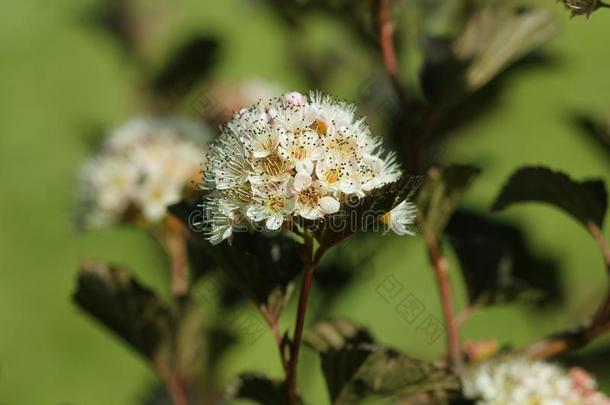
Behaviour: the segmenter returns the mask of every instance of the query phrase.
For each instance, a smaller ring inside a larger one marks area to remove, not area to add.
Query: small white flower
[[[295,209],[296,213],[306,219],[313,220],[323,218],[325,214],[332,214],[337,212],[340,208],[340,204],[333,196],[327,195],[327,190],[321,182],[316,180],[299,192],[297,196]]]
[[[583,390],[569,373],[557,366],[549,363],[538,361],[532,361],[524,358],[514,357],[516,358],[493,359],[474,366],[463,375],[463,392],[466,397],[475,400],[477,405],[607,405],[609,400],[605,395]]]
[[[382,217],[382,222],[388,226],[391,231],[398,235],[414,235],[415,233],[409,227],[414,224],[416,219],[416,208],[414,204],[406,200],[398,205]]]
[[[253,196],[254,203],[248,206],[246,212],[246,216],[253,221],[257,222],[265,220],[265,225],[268,230],[276,230],[280,228],[285,218],[291,215],[294,210],[295,202],[294,197],[290,195],[287,182],[283,183],[268,186],[254,189]]]
[[[384,156],[379,139],[374,138],[364,120],[354,118],[355,107],[315,92],[307,97],[295,91],[236,113],[224,129],[223,133],[209,149],[207,169],[204,174],[205,188],[212,192],[204,203],[210,216],[205,225],[214,229],[208,230],[208,239],[216,243],[230,236],[229,227],[246,224],[263,224],[268,231],[281,228],[285,221],[295,219],[317,220],[336,213],[350,196],[366,197],[372,190],[399,179],[401,172],[392,154]],[[397,212],[395,230],[406,235],[407,222],[413,220],[402,207]],[[223,210],[221,205],[230,206],[231,211]],[[238,194],[234,190],[248,190]]]
[[[151,119],[138,118],[129,121],[123,126],[113,131],[103,144],[99,153],[82,167],[79,174],[80,196],[83,208],[83,218],[87,226],[103,226],[123,221],[130,212],[135,212],[150,222],[156,222],[165,217],[167,206],[178,202],[186,185],[196,176],[205,160],[206,143],[209,139],[209,134],[206,129],[194,122],[177,119]]]

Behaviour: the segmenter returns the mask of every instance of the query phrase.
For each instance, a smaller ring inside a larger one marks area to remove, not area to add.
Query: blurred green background
[[[127,264],[143,281],[166,296],[165,260],[150,237],[136,229],[124,228],[78,234],[73,227],[75,170],[91,152],[89,130],[95,126],[114,127],[138,111],[130,84],[133,74],[119,48],[83,16],[101,3],[93,0],[29,0],[5,3],[0,14],[0,168],[3,189],[0,210],[0,405],[73,404],[132,404],[144,397],[156,378],[136,354],[78,310],[71,301],[78,261],[86,257]],[[443,161],[480,164],[484,172],[467,195],[464,206],[487,210],[507,176],[523,164],[542,164],[567,171],[576,178],[601,177],[609,184],[610,166],[604,155],[582,139],[567,118],[574,109],[603,115],[610,106],[610,56],[607,46],[610,34],[609,13],[600,12],[588,23],[584,18],[572,19],[554,1],[546,2],[563,22],[563,31],[546,49],[556,62],[552,67],[534,66],[509,78],[496,108],[473,125],[459,131],[444,151]],[[255,76],[275,81],[287,89],[308,90],[286,61],[291,44],[287,28],[261,2],[241,0],[214,2],[207,0],[156,1],[162,14],[147,47],[152,63],[161,63],[177,42],[197,32],[219,37],[221,49],[213,77],[234,80]],[[462,330],[466,340],[492,338],[518,346],[569,324],[595,308],[607,283],[598,249],[575,221],[549,207],[524,205],[497,215],[521,223],[534,247],[562,261],[562,285],[568,296],[563,306],[537,312],[516,304],[485,309],[475,314]],[[435,285],[420,238],[385,237],[376,247],[368,272],[331,306],[321,312],[351,317],[370,327],[379,339],[412,355],[433,359],[443,352],[442,338],[431,345],[417,328],[404,322],[375,290],[391,274],[426,305],[426,311],[441,318]],[[269,331],[251,345],[245,341],[230,351],[217,377],[223,383],[240,370],[263,370],[280,377],[281,370]],[[306,19],[313,37],[325,47],[355,46],[355,39],[342,27],[334,26],[326,15]],[[305,348],[302,363],[302,388],[311,403],[327,402],[315,354]],[[360,70],[348,63],[346,71],[326,90],[352,100]],[[592,365],[605,391],[610,390],[610,369]],[[454,272],[457,301],[463,303],[464,287]],[[293,307],[283,316],[283,327],[292,325]],[[456,258],[448,247],[452,270],[457,270]],[[592,349],[606,346],[610,340],[601,338]]]

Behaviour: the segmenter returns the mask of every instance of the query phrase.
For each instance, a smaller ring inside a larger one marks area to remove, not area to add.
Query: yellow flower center
[[[339,180],[341,173],[339,169],[334,168],[327,171],[324,175],[324,176],[326,180],[329,184],[333,184]]]
[[[266,201],[265,205],[267,208],[274,212],[278,212],[282,211],[285,207],[285,200],[283,197],[279,196],[272,196]]]
[[[281,159],[276,153],[272,155],[264,158],[260,160],[258,166],[261,171],[266,174],[270,176],[278,176],[287,171],[287,166],[286,162]]]

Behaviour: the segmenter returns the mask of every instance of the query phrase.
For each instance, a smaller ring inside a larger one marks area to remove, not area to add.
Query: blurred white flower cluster
[[[165,216],[167,206],[179,201],[188,182],[196,180],[202,170],[210,134],[206,128],[195,122],[182,119],[140,118],[130,120],[123,126],[113,131],[103,144],[99,153],[84,164],[79,173],[79,194],[82,204],[82,220],[85,226],[99,227],[127,220],[142,220],[152,223],[157,222]]]
[[[316,220],[337,212],[349,196],[365,197],[373,190],[400,177],[401,172],[393,154],[383,154],[380,139],[373,137],[363,118],[355,118],[355,107],[319,93],[311,93],[309,97],[293,92],[274,99],[261,102],[248,109],[243,109],[236,113],[226,126],[222,134],[209,149],[207,169],[204,174],[204,188],[213,191],[204,203],[207,238],[214,244],[230,237],[236,226],[260,224],[267,230],[278,230],[284,222],[299,217],[309,220]],[[386,221],[397,233],[407,233],[406,225],[413,222],[413,205],[405,203],[395,210],[393,217]]]
[[[463,375],[463,389],[466,397],[475,400],[477,405],[610,405],[610,399],[602,393],[597,391],[596,381],[582,369],[576,368],[566,371],[560,367],[552,364],[540,361],[532,361],[522,358],[510,358],[498,360],[490,360],[475,366]]]

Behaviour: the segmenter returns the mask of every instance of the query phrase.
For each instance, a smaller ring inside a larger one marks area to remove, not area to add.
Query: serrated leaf
[[[299,246],[295,241],[280,233],[275,234],[239,232],[234,235],[232,244],[224,243],[214,246],[204,239],[204,235],[195,231],[191,235],[192,248],[190,254],[200,255],[207,259],[207,264],[212,261],[221,267],[226,282],[232,285],[253,301],[265,315],[277,319],[288,302],[292,292],[294,279],[300,274],[302,267],[297,250]],[[189,225],[189,217],[193,212],[202,211],[193,203],[184,202],[170,208],[185,224]],[[206,260],[201,258],[197,261],[204,263]],[[193,230],[192,225],[188,228]]]
[[[337,405],[358,403],[368,397],[401,397],[430,392],[438,393],[459,389],[459,380],[446,369],[434,365],[405,355],[375,343],[367,330],[345,319],[322,321],[313,327],[306,335],[305,339],[308,344],[320,351],[322,368],[332,404]]]
[[[334,245],[354,233],[378,230],[383,229],[380,220],[383,215],[409,197],[420,187],[424,180],[424,176],[413,176],[405,175],[398,180],[373,190],[365,198],[354,199],[344,203],[338,212],[329,216],[322,221],[311,222],[306,225],[312,232],[320,244],[329,247]]]
[[[550,204],[569,214],[586,226],[589,220],[601,228],[603,224],[608,201],[607,192],[602,180],[588,180],[580,182],[574,181],[566,174],[543,167],[523,167],[513,174],[503,188],[492,207],[492,211],[499,211],[513,204],[523,202],[538,202]]]
[[[367,343],[362,343],[354,346],[348,346],[341,350],[331,350],[322,356],[322,367],[330,391],[333,404],[353,404],[364,398],[371,396],[387,397],[408,396],[430,392],[435,392],[459,389],[459,380],[447,370],[417,359],[405,355],[379,345]]]
[[[459,58],[471,61],[466,73],[466,85],[472,91],[479,89],[491,80],[509,65],[547,42],[559,32],[560,26],[557,20],[546,10],[517,8],[512,4],[501,2],[485,7],[474,15],[467,24],[464,31],[454,43],[454,51]]]
[[[471,166],[459,165],[453,165],[446,167],[434,167],[429,170],[427,181],[418,194],[417,201],[420,217],[425,227],[434,235],[438,238],[442,233],[447,223],[456,209],[463,194],[478,175],[480,171],[479,169]]]
[[[555,260],[534,253],[528,245],[524,234],[520,228],[511,224],[494,221],[474,212],[458,211],[453,216],[446,229],[446,234],[457,255],[467,288],[469,301],[474,304],[490,304],[508,302],[516,300],[541,305],[557,302],[561,297],[559,277],[559,263]]]
[[[240,375],[237,380],[232,383],[228,388],[228,395],[229,399],[248,399],[263,405],[287,405],[287,395],[284,382],[272,380],[259,373],[249,373]]]
[[[170,349],[172,321],[170,312],[160,301],[152,291],[143,286],[131,277],[125,269],[98,263],[84,263],[78,277],[78,286],[74,296],[75,302],[84,310],[126,341],[132,347],[143,356],[153,361],[166,361]]]
[[[151,87],[156,94],[166,97],[181,97],[187,94],[211,68],[215,60],[218,46],[218,41],[210,37],[199,36],[191,39],[180,47],[170,58],[166,65],[151,82]]]

